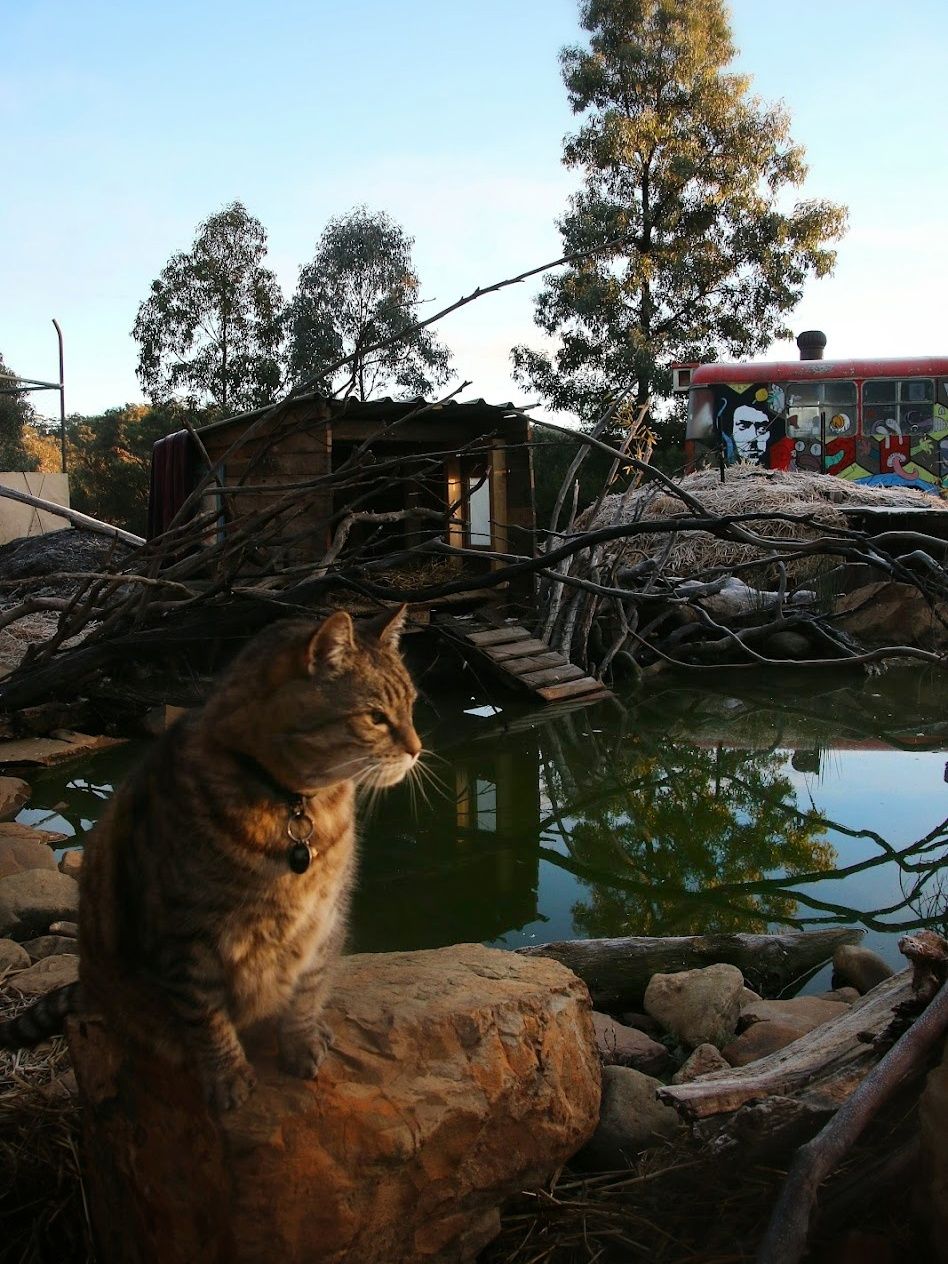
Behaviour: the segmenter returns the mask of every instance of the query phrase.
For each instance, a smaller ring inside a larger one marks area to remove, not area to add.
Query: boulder
[[[44,830],[16,821],[1,821],[0,826],[0,839],[8,838],[25,839],[41,842],[51,847],[56,847],[66,840],[68,836],[59,832]]]
[[[77,939],[59,935],[50,934],[25,941],[22,946],[28,954],[31,961],[35,962],[51,956],[63,954],[75,954],[77,950]]]
[[[628,1067],[608,1066],[603,1069],[601,1106],[599,1123],[593,1136],[577,1158],[578,1165],[588,1169],[614,1170],[629,1166],[631,1160],[641,1151],[687,1135],[687,1130],[675,1109],[660,1102],[656,1095],[662,1081]]]
[[[660,1024],[648,1015],[637,1011],[627,1011],[619,1014],[619,1021],[626,1026],[642,1031],[657,1040],[664,1034]]]
[[[867,948],[856,945],[842,945],[833,954],[833,986],[847,985],[855,988],[862,996],[877,985],[894,974],[893,970],[880,955]]]
[[[843,1002],[850,1005],[859,999],[860,995],[859,991],[855,988],[847,986],[843,986],[817,995],[819,999]]]
[[[0,835],[0,878],[32,870],[56,870],[57,866],[54,854],[50,847],[33,835],[33,831],[25,829],[23,835]]]
[[[51,923],[49,929],[50,933],[78,939],[78,924],[73,921],[64,920]]]
[[[878,645],[908,645],[935,650],[948,649],[948,631],[945,624],[948,608],[944,602],[938,602],[933,609],[919,590],[912,585],[887,580],[864,585],[837,598],[835,609],[843,629],[867,647]]]
[[[671,1065],[671,1057],[666,1047],[638,1029],[625,1026],[604,1014],[593,1012],[593,1020],[598,1051],[603,1065],[631,1066],[647,1074],[659,1075]]]
[[[60,872],[78,880],[80,870],[82,865],[83,853],[81,849],[77,848],[72,848],[64,852],[60,860],[58,867]]]
[[[764,1021],[755,1023],[744,1031],[739,1037],[725,1045],[721,1052],[723,1057],[730,1066],[735,1067],[743,1066],[776,1052],[794,1042],[801,1034],[800,1028],[793,1024],[774,1021]]]
[[[557,962],[469,945],[430,951],[357,955],[342,959],[327,1016],[335,1043],[313,1083],[289,1077],[278,1069],[269,1033],[249,1045],[259,1084],[241,1109],[219,1116],[208,1113],[195,1078],[146,1054],[124,1050],[96,1019],[70,1023],[70,1049],[84,1103],[90,1202],[103,1259],[128,1258],[133,1243],[135,1264],[188,1264],[197,1259],[226,1260],[231,1264],[420,1264],[471,1261],[499,1229],[499,1204],[509,1196],[546,1180],[592,1135],[599,1112],[600,1081],[587,988]]]
[[[796,1027],[801,1035],[846,1012],[850,1006],[845,1002],[836,1001],[807,996],[799,996],[785,1000],[759,1000],[742,1006],[739,1019],[739,1029],[743,1030],[757,1023],[774,1022]]]
[[[65,918],[75,919],[78,911],[78,885],[74,879],[53,869],[19,872],[0,878],[0,937],[8,937],[18,940],[28,939],[44,933],[53,921]]]
[[[718,1049],[714,1046],[706,1043],[698,1046],[671,1079],[673,1084],[688,1083],[703,1076],[721,1070],[729,1069],[730,1064]]]
[[[730,1039],[736,1029],[744,983],[741,971],[733,965],[719,964],[675,974],[654,974],[646,991],[644,1003],[645,1010],[689,1049],[707,1042],[719,1047]]]
[[[28,783],[18,777],[0,776],[0,821],[11,821],[30,799],[31,789]]]
[[[10,981],[11,985],[25,994],[36,996],[42,995],[54,989],[77,981],[79,960],[78,956],[61,954],[41,959],[12,977]]]
[[[10,939],[0,939],[0,975],[4,975],[11,970],[18,970],[29,966],[31,962],[29,954],[21,945]]]

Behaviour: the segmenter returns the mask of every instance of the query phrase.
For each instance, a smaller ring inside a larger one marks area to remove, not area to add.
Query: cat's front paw
[[[256,1086],[257,1080],[252,1068],[246,1061],[222,1069],[206,1086],[206,1094],[210,1105],[220,1112],[236,1109],[246,1101]]]
[[[280,1067],[289,1074],[302,1079],[312,1079],[316,1077],[319,1069],[333,1043],[333,1036],[330,1028],[319,1022],[311,1033],[283,1039],[280,1046]]]

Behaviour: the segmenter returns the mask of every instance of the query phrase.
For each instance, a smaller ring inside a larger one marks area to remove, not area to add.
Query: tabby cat
[[[410,772],[422,749],[411,719],[415,690],[397,651],[406,609],[356,627],[346,612],[335,613],[317,627],[299,620],[281,621],[260,634],[237,656],[202,709],[185,715],[154,746],[140,768],[118,792],[88,840],[80,877],[80,983],[51,993],[30,1010],[0,1027],[0,1048],[35,1043],[60,1029],[65,1014],[78,1011],[104,1012],[114,1029],[164,1056],[193,1063],[212,1105],[227,1110],[245,1101],[255,1082],[237,1031],[262,1018],[276,1017],[281,1066],[295,1076],[313,1078],[327,1050],[330,1034],[320,1019],[345,931],[355,860],[355,793],[357,785],[392,786]]]

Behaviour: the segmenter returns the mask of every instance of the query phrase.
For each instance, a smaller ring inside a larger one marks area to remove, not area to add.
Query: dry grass
[[[681,487],[699,500],[711,515],[775,512],[806,516],[808,525],[780,522],[751,524],[751,529],[770,538],[807,540],[816,538],[828,527],[845,528],[848,524],[841,507],[869,506],[936,509],[948,512],[948,502],[920,491],[863,486],[841,478],[801,472],[768,471],[747,464],[729,467],[723,485],[717,470],[704,470],[681,478]],[[689,578],[711,567],[729,567],[758,559],[770,552],[750,545],[720,539],[705,532],[687,532],[675,537],[664,566],[666,573]],[[684,503],[652,481],[626,495],[607,496],[594,520],[585,514],[577,521],[580,529],[600,528],[645,518],[667,518],[690,513]],[[647,534],[606,546],[606,551],[621,556],[623,564],[632,565],[649,557],[663,556],[668,537],[662,534]],[[793,562],[787,570],[796,583],[814,577],[832,560],[816,555]]]
[[[18,666],[31,645],[49,640],[58,629],[59,614],[52,612],[36,612],[22,618],[0,630],[0,679],[8,675]],[[91,622],[78,636],[67,639],[63,644],[68,647],[76,644],[91,632],[97,624]],[[4,613],[11,606],[0,606],[0,613]]]
[[[0,1258],[8,1264],[92,1264],[94,1256],[79,1166],[79,1108],[65,1040],[57,1039],[31,1050],[0,1054]],[[0,978],[0,1020],[8,1018],[35,998],[26,998]]]

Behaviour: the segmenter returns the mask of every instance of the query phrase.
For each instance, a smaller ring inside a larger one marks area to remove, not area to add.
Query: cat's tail
[[[66,1017],[80,1009],[81,1001],[81,986],[77,981],[55,989],[40,998],[36,1003],[6,1022],[0,1023],[0,1049],[10,1050],[34,1046],[54,1035],[62,1034]]]

